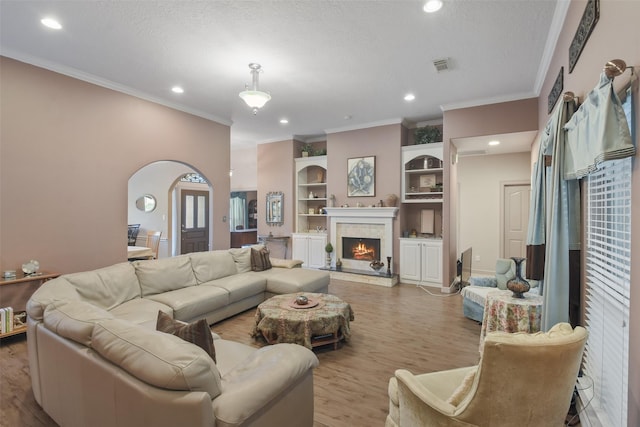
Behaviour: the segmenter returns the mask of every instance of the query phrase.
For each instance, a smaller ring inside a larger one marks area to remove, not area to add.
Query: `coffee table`
[[[263,337],[269,344],[282,343],[293,343],[305,346],[310,349],[323,345],[332,344],[336,350],[339,341],[343,340],[348,341],[350,337],[350,326],[349,322],[354,320],[354,314],[350,305],[334,295],[318,293],[306,293],[287,294],[275,296],[258,305],[255,316],[255,324],[252,334],[254,338]],[[296,296],[303,295],[307,297],[310,303],[306,307],[295,304]]]

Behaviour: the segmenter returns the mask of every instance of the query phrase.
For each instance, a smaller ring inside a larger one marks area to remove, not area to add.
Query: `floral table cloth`
[[[486,298],[481,332],[480,345],[480,351],[482,354],[484,340],[487,333],[494,331],[535,333],[540,331],[543,298],[540,296],[528,295],[524,298],[512,298],[512,291],[496,291],[488,293]]]
[[[280,343],[295,343],[311,349],[316,346],[331,343],[335,345],[342,339],[348,341],[350,337],[350,321],[354,321],[354,314],[350,305],[334,295],[318,293],[295,293],[275,296],[258,305],[255,316],[255,325],[251,335],[255,338],[264,337],[269,344]],[[308,307],[295,305],[295,300],[298,295],[305,295],[309,301]]]

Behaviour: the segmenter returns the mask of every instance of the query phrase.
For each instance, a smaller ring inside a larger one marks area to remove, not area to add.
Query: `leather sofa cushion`
[[[125,302],[135,298],[140,298],[140,287],[133,267],[130,263],[126,262],[91,271],[75,273],[65,275],[66,280],[77,288],[78,294],[84,299],[99,307],[109,310]]]
[[[236,265],[237,273],[243,273],[251,271],[251,250],[250,246],[245,248],[233,248],[229,249],[229,252],[232,256]]]
[[[136,324],[144,326],[151,329],[155,329],[156,325],[158,311],[162,311],[173,317],[173,309],[165,304],[146,298],[141,298],[137,299],[131,300],[109,311],[117,318],[129,321]]]
[[[266,291],[276,294],[284,294],[300,292],[316,292],[328,286],[330,280],[328,271],[323,271],[299,268],[286,269],[284,268],[273,268],[260,272],[256,272],[250,273],[266,278],[267,282]]]
[[[233,276],[215,280],[203,284],[200,286],[215,286],[226,290],[229,294],[229,303],[233,303],[241,300],[264,292],[266,288],[266,279],[252,274],[237,274]]]
[[[286,389],[306,375],[310,369],[317,367],[319,363],[317,358],[313,352],[302,346],[295,344],[277,344],[263,347],[241,360],[236,367],[223,376],[222,385],[225,392],[212,402],[216,418],[224,425],[241,425],[254,414],[266,406],[277,397],[285,393]],[[291,408],[293,417],[295,417],[295,408]],[[254,386],[259,381],[259,387]]]
[[[237,268],[232,254],[227,250],[214,250],[214,251],[191,253],[189,255],[194,273],[198,283],[202,283],[221,278],[237,274]]]
[[[173,390],[204,391],[213,399],[221,394],[221,382],[220,375],[211,357],[202,349],[173,335],[147,329],[119,319],[100,321],[95,325],[92,340],[92,348],[105,358],[141,380],[156,387]]]
[[[57,301],[48,305],[45,310],[44,323],[45,327],[59,335],[89,347],[91,343],[91,337],[95,323],[99,321],[113,318],[112,314],[90,303],[83,301]]]
[[[204,286],[197,286],[193,287],[189,287],[150,296],[148,298],[173,308],[173,317],[178,320],[187,321],[200,318],[209,313],[226,306],[229,304],[229,294],[225,289],[216,287]]]
[[[31,296],[27,302],[26,310],[30,318],[40,321],[43,317],[46,307],[55,301],[80,301],[81,297],[78,293],[77,288],[67,281],[66,276],[61,276],[55,279],[50,280],[42,284]]]
[[[189,256],[179,256],[165,259],[137,261],[133,263],[140,286],[143,297],[162,293],[186,287],[197,285]]]

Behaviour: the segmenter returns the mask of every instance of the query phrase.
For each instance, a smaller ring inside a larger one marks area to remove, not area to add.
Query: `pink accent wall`
[[[445,142],[458,138],[538,130],[538,102],[536,98],[531,98],[523,100],[445,111],[443,117],[444,163],[444,188],[450,189],[443,207],[443,226],[444,232],[443,249],[444,257],[443,276],[446,283],[451,283],[456,274],[456,261],[462,248],[457,248],[457,237],[456,226],[458,219],[458,201],[457,166],[451,159],[456,154],[455,147]]]
[[[336,195],[336,206],[347,204],[352,207],[356,206],[358,202],[366,206],[378,203],[382,198],[383,202],[387,194],[394,194],[400,198],[401,180],[401,146],[403,131],[400,123],[396,124],[328,134],[327,139],[327,160],[328,164],[327,179],[327,193]],[[375,197],[347,197],[347,160],[351,158],[375,156]],[[394,221],[394,252],[392,256],[393,272],[398,272],[399,243],[397,239],[400,235],[400,221],[397,217]],[[400,201],[395,205],[400,207]]]
[[[42,270],[51,270],[63,273],[94,269],[126,260],[127,201],[129,177],[142,167],[157,160],[172,160],[188,164],[207,178],[212,184],[214,193],[213,226],[213,248],[229,248],[228,223],[222,221],[222,216],[228,216],[229,207],[230,127],[118,92],[0,56],[0,82],[1,86],[0,115],[2,119],[0,148],[0,269],[20,269],[22,263],[30,259],[39,259]]]
[[[548,119],[547,108],[547,97],[561,66],[565,66],[564,75],[564,91],[572,91],[582,100],[585,96],[597,83],[604,64],[609,60],[618,58],[622,59],[629,65],[635,65],[636,75],[640,70],[640,26],[637,21],[640,16],[640,1],[616,1],[600,0],[600,17],[572,73],[568,73],[568,50],[586,5],[586,1],[572,1],[569,8],[549,69],[542,88],[538,104],[539,118],[538,128],[543,129]],[[632,250],[629,337],[628,426],[640,425],[640,152],[636,152],[633,169],[631,226],[632,232]],[[640,125],[639,91],[635,83],[636,131]],[[629,81],[631,73],[628,69],[622,76],[616,78],[614,86],[620,87]],[[637,139],[634,144],[638,147]]]

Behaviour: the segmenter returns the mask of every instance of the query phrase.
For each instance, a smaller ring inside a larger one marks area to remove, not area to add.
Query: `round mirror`
[[[142,196],[136,200],[136,207],[140,210],[144,212],[150,212],[154,210],[156,206],[156,200],[154,196],[149,194],[145,194],[147,195]]]

